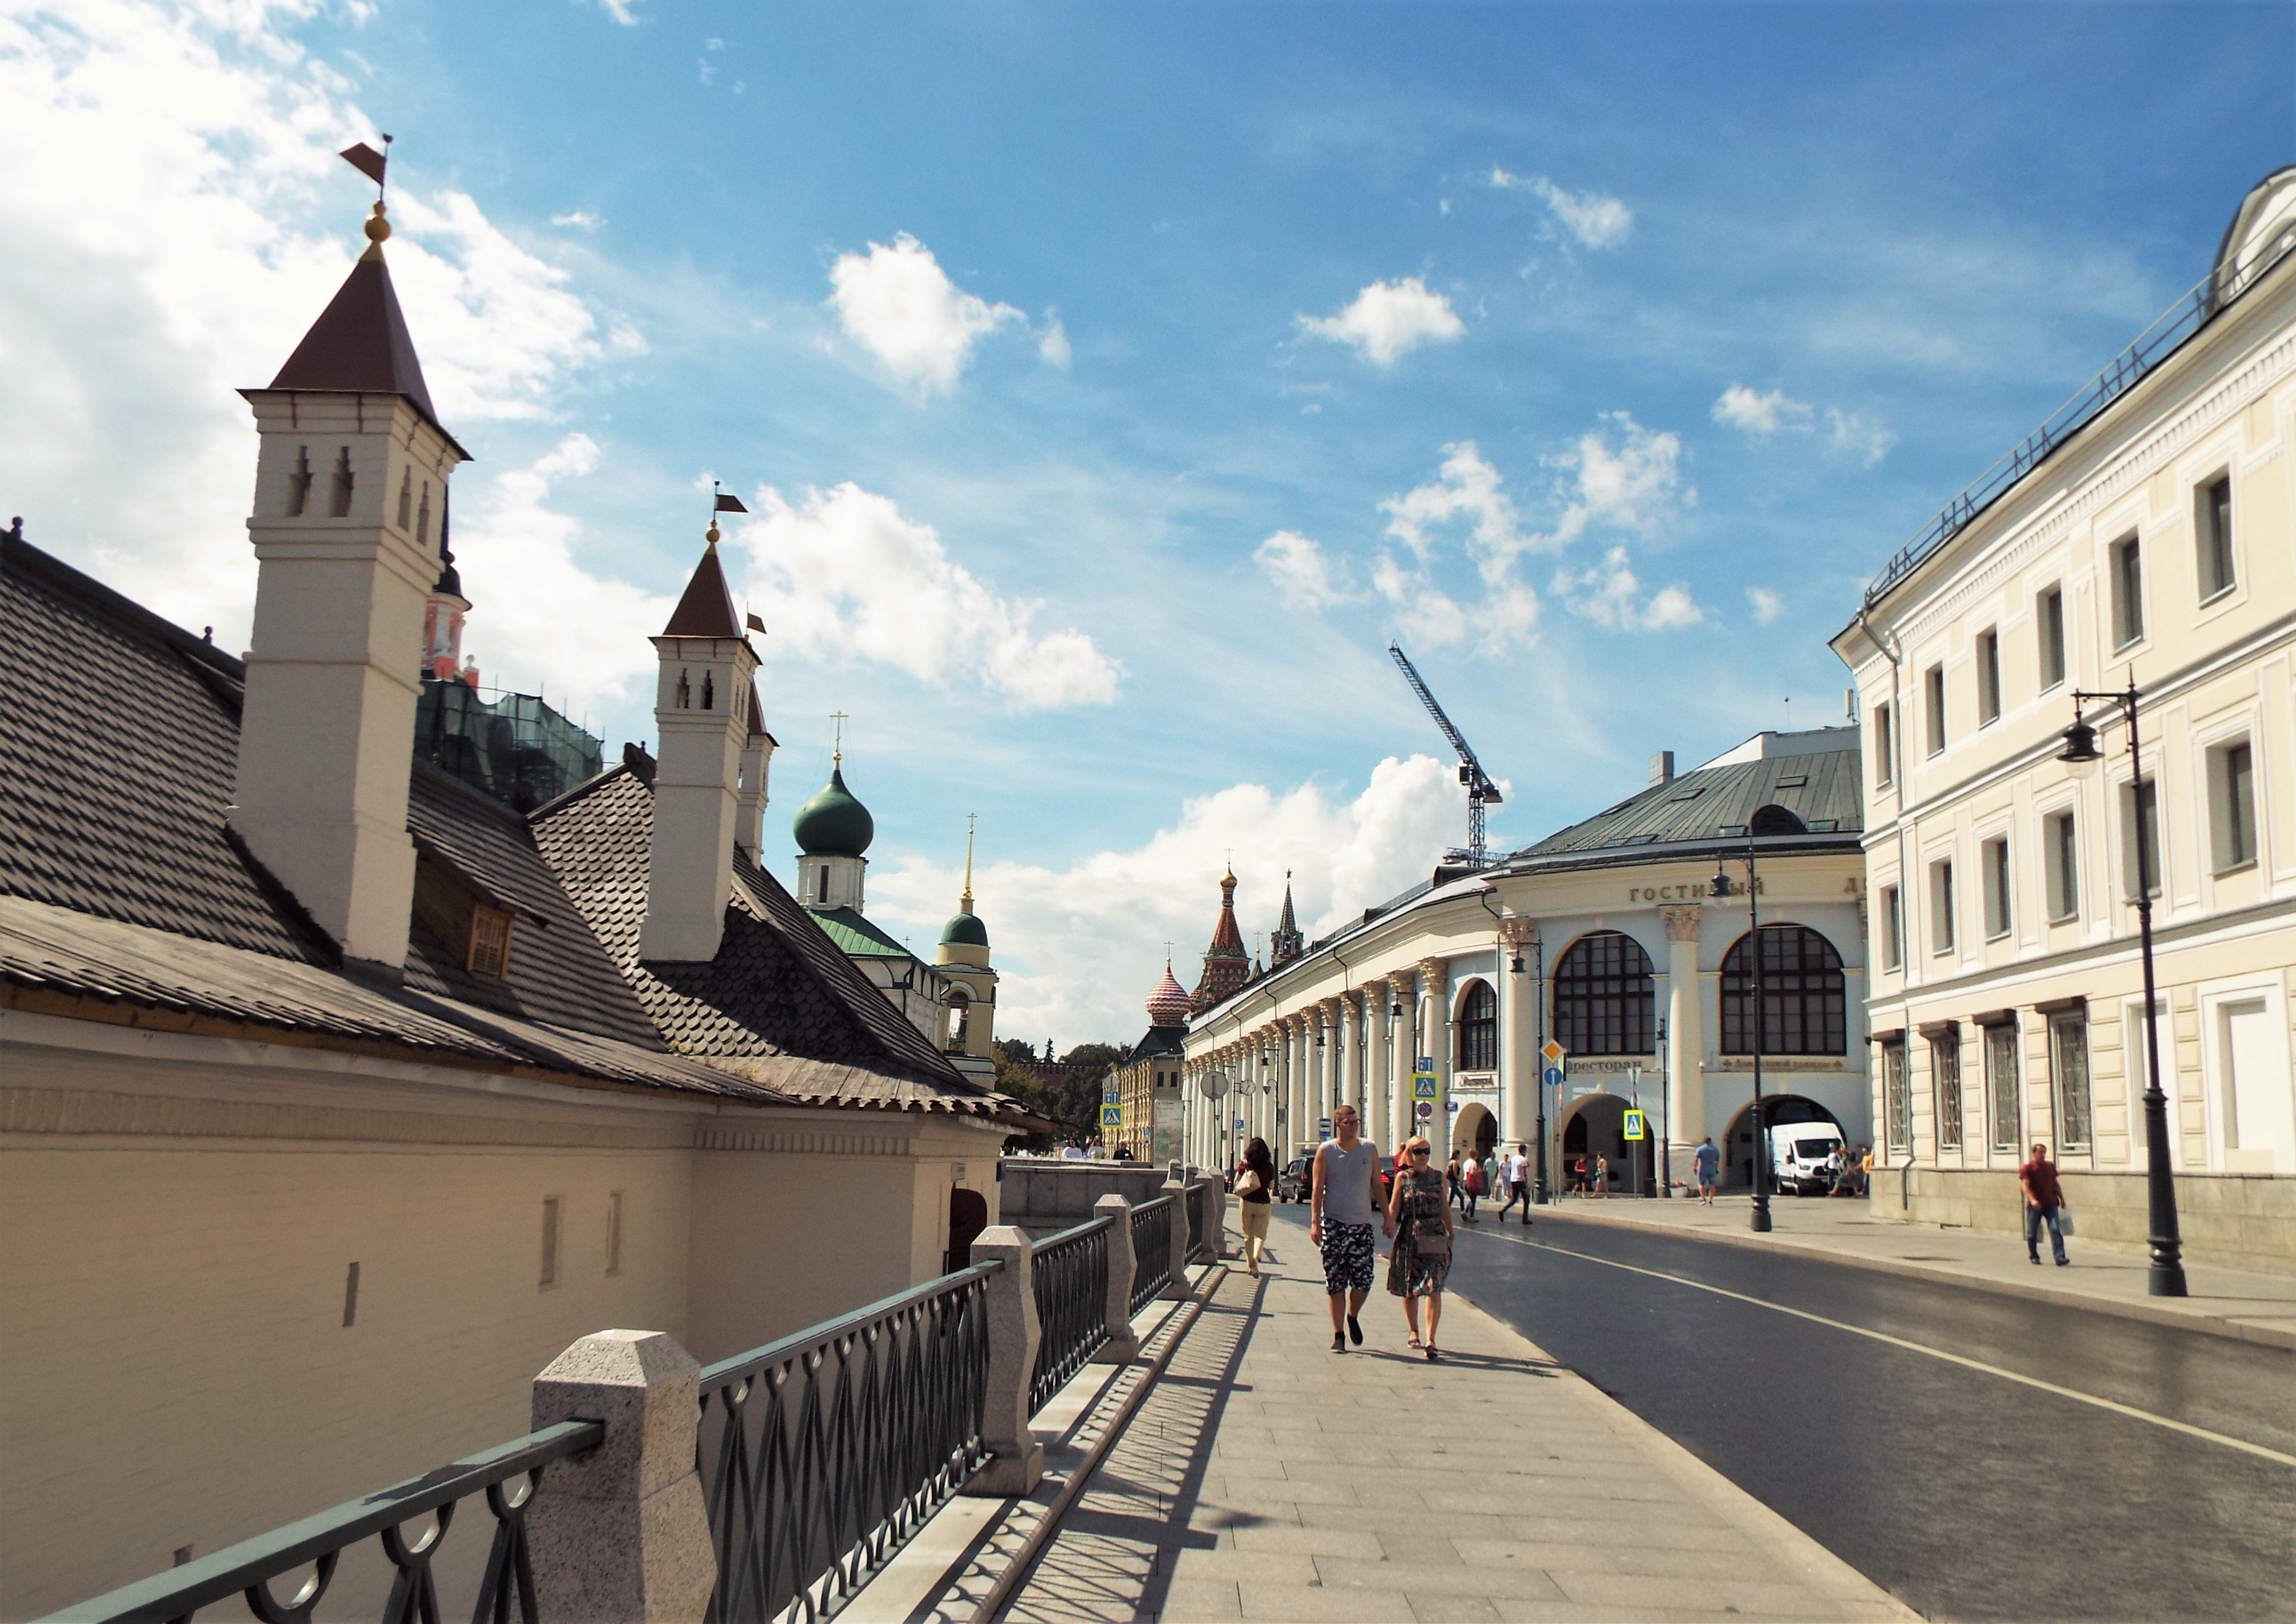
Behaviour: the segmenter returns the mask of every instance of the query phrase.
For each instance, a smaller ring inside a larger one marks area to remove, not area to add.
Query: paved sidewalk
[[[1498,1323],[1456,1298],[1447,1301],[1439,1364],[1405,1349],[1399,1307],[1382,1291],[1366,1308],[1366,1347],[1332,1355],[1317,1259],[1298,1230],[1280,1226],[1275,1236],[1284,1259],[1259,1282],[1233,1268],[1002,1617],[1031,1624],[1100,1620],[1608,1620],[1914,1619],[1911,1612],[1760,1505]]]
[[[2032,1299],[2066,1300],[2100,1311],[2281,1346],[2296,1347],[2296,1275],[2274,1275],[2187,1263],[2188,1298],[2155,1299],[2145,1292],[2146,1258],[2069,1238],[2070,1267],[2032,1267],[2019,1237],[1899,1222],[1874,1216],[1869,1201],[1779,1197],[1770,1202],[1775,1229],[1766,1236],[1749,1230],[1751,1197],[1719,1197],[1712,1209],[1678,1195],[1672,1200],[1571,1198],[1538,1211],[1538,1218],[1649,1226],[1734,1244],[1813,1251],[1844,1263]]]

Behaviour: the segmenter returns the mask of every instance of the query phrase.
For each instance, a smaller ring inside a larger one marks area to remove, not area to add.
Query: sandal
[[[1408,1346],[1414,1349],[1421,1348],[1423,1344],[1421,1338],[1415,1334],[1412,1334],[1408,1340]]]

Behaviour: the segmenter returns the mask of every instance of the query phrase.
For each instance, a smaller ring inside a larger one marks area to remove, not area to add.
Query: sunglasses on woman
[[[1422,1148],[1411,1150],[1408,1153],[1414,1158],[1428,1157],[1431,1152],[1426,1149]]]

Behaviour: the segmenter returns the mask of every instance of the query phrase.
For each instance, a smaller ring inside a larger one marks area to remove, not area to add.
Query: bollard
[[[1227,1204],[1227,1190],[1224,1174],[1217,1170],[1210,1176],[1210,1218],[1208,1226],[1211,1260],[1217,1261],[1229,1255],[1226,1243],[1226,1214]]]
[[[1169,1221],[1168,1283],[1160,1295],[1162,1300],[1185,1300],[1191,1293],[1187,1267],[1188,1264],[1187,1206],[1189,1189],[1184,1177],[1177,1172],[1176,1163],[1176,1172],[1158,1193],[1176,1197]]]
[[[988,1277],[985,1305],[989,1357],[981,1423],[981,1443],[991,1457],[964,1485],[963,1493],[981,1497],[1029,1495],[1043,1479],[1044,1454],[1030,1428],[1029,1390],[1041,1335],[1033,1292],[1032,1243],[1018,1226],[1001,1225],[984,1229],[972,1243],[973,1262],[1000,1261],[1003,1266]]]
[[[1122,1195],[1112,1193],[1101,1196],[1095,1203],[1094,1217],[1109,1217],[1113,1220],[1107,1243],[1105,1315],[1106,1343],[1091,1357],[1094,1364],[1120,1365],[1129,1364],[1138,1354],[1139,1341],[1131,1325],[1129,1299],[1137,1268],[1131,1239],[1130,1206]]]
[[[540,1616],[566,1624],[681,1623],[703,1620],[717,1580],[717,1564],[696,1460],[699,1423],[698,1364],[675,1340],[657,1331],[610,1330],[585,1337],[564,1350],[534,1380],[531,1423],[537,1431],[572,1418],[603,1422],[606,1439],[596,1449],[545,1469],[524,1518]]]

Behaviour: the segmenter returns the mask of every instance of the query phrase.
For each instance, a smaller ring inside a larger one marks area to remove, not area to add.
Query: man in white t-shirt
[[[1504,1196],[1504,1203],[1498,1214],[1498,1221],[1503,1222],[1506,1212],[1520,1202],[1523,1212],[1522,1223],[1527,1226],[1531,1222],[1529,1200],[1529,1163],[1522,1146],[1512,1145],[1501,1162],[1500,1175]]]

